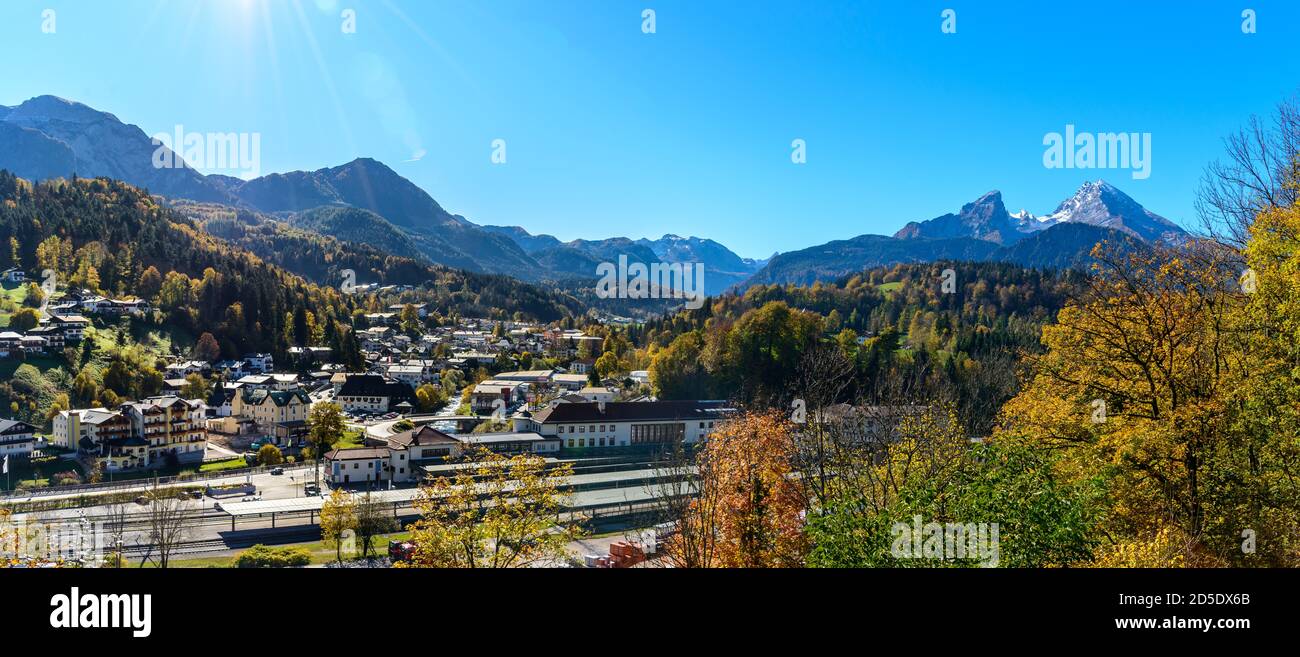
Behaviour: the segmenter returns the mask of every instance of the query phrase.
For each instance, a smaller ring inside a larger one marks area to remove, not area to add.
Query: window
[[[567,446],[572,449],[575,445],[575,441],[573,438],[569,438],[568,441]]]

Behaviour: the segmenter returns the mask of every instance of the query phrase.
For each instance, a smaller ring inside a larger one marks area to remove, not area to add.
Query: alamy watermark
[[[250,133],[202,133],[185,131],[184,126],[177,124],[173,134],[161,132],[154,134],[150,142],[156,147],[151,158],[154,169],[195,167],[208,172],[227,172],[236,177],[249,179],[261,176],[260,157],[261,134],[256,132]]]
[[[1064,133],[1050,132],[1044,135],[1043,145],[1047,147],[1043,155],[1043,165],[1050,169],[1129,169],[1133,179],[1140,180],[1150,177],[1152,133],[1101,133],[1077,132],[1073,124],[1066,124]]]
[[[923,523],[923,518],[920,514],[912,516],[912,523],[896,522],[891,527],[892,542],[891,553],[895,559],[935,559],[949,561],[973,561],[984,567],[997,567],[1000,555],[999,523],[945,523],[933,522]]]
[[[686,307],[693,310],[702,307],[705,298],[704,289],[704,263],[670,263],[658,262],[647,264],[639,262],[629,263],[627,255],[619,255],[617,265],[604,261],[597,266],[596,273],[600,278],[596,285],[596,295],[602,299],[687,299]]]
[[[0,527],[0,561],[12,561],[28,563],[48,563],[71,562],[87,567],[101,566],[106,548],[110,547],[111,535],[105,523],[82,518],[76,521],[65,523],[49,523],[21,518]]]
[[[50,598],[51,613],[49,620],[51,627],[57,629],[95,629],[114,628],[130,630],[134,638],[145,638],[151,635],[152,594],[110,594],[84,593],[77,587],[72,587],[67,594],[56,594]]]

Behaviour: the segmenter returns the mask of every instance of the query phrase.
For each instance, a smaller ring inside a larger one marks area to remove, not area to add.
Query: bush
[[[282,463],[284,460],[281,450],[276,446],[272,444],[265,444],[257,451],[257,460],[259,465],[268,466],[273,466]]]
[[[77,485],[82,483],[80,475],[74,471],[65,471],[54,474],[50,478],[50,483],[55,486],[64,486]]]
[[[299,567],[308,565],[311,560],[310,554],[304,549],[291,547],[276,548],[259,544],[251,547],[239,555],[232,564],[234,568],[276,568]]]

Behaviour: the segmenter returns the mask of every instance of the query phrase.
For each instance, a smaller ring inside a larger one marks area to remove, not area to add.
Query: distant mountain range
[[[1006,211],[1000,191],[990,191],[956,212],[920,222],[909,222],[892,237],[866,235],[776,255],[746,283],[805,283],[831,280],[872,267],[897,263],[943,260],[982,260],[1005,261],[1030,267],[1059,269],[1086,265],[1092,247],[1103,240],[1128,248],[1151,243],[1176,243],[1189,237],[1178,225],[1149,211],[1115,187],[1101,180],[1084,183],[1074,195],[1061,203],[1053,213],[1039,217],[1024,211],[1012,214]]]
[[[1029,266],[1061,268],[1082,265],[1095,242],[1125,238],[1140,243],[1177,241],[1187,236],[1176,224],[1151,212],[1105,181],[1088,182],[1050,214],[1008,213],[999,192],[991,191],[953,213],[906,225],[893,236],[865,235],[777,255],[765,260],[742,258],[715,240],[667,235],[655,240],[622,238],[562,241],[547,234],[532,234],[523,227],[479,225],[448,211],[422,189],[377,160],[361,158],[337,167],[272,174],[247,180],[221,175],[204,175],[184,164],[176,168],[154,167],[155,143],[138,127],[120,122],[114,115],[53,96],[39,96],[14,107],[0,107],[0,167],[28,179],[78,176],[117,178],[165,197],[219,204],[257,212],[342,241],[367,244],[384,252],[471,271],[504,274],[530,281],[594,281],[598,264],[626,256],[629,262],[704,263],[707,295],[758,283],[805,283],[832,279],[878,265],[939,260],[1001,260]]]
[[[0,107],[0,168],[33,180],[76,175],[119,179],[165,197],[215,203],[257,211],[340,240],[364,243],[393,254],[472,271],[506,274],[529,281],[596,279],[596,265],[626,255],[631,262],[705,262],[707,293],[715,294],[749,277],[764,263],[743,259],[713,240],[667,236],[656,241],[615,238],[596,241],[580,240],[564,243],[549,235],[531,236],[525,229],[480,226],[449,212],[423,190],[375,159],[361,158],[337,167],[265,175],[248,181],[225,175],[204,175],[190,167],[158,168],[153,165],[157,146],[143,130],[83,104],[51,96],[39,96],[14,107]]]
[[[970,237],[1005,245],[1011,245],[1029,236],[1064,223],[1084,224],[1117,230],[1149,242],[1178,240],[1185,236],[1185,231],[1174,223],[1147,210],[1130,197],[1105,181],[1084,182],[1073,197],[1062,202],[1052,214],[1037,217],[1024,210],[1013,214],[1007,212],[999,191],[994,190],[963,206],[957,214],[948,214],[923,222],[910,222],[894,235],[901,239]]]
[[[711,239],[667,234],[657,240],[633,239],[621,237],[598,240],[579,239],[565,242],[547,234],[533,235],[520,226],[488,226],[482,228],[511,238],[542,265],[553,271],[577,274],[593,272],[600,262],[617,262],[619,255],[626,255],[629,263],[636,262],[703,263],[705,270],[705,293],[715,295],[747,280],[765,264],[766,260],[742,258],[721,244]]]

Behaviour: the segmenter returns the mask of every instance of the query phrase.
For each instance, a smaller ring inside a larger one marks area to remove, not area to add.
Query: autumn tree
[[[218,343],[214,336],[209,332],[204,332],[197,341],[193,350],[193,357],[197,360],[208,362],[216,361],[220,356],[221,351]]]
[[[448,396],[441,387],[428,383],[424,383],[415,390],[416,404],[417,410],[425,413],[437,411],[447,403]]]
[[[203,376],[197,373],[191,373],[185,377],[185,383],[181,389],[181,395],[188,399],[207,399],[209,390],[209,383]]]
[[[34,328],[39,325],[39,314],[35,309],[28,307],[18,309],[9,317],[9,329],[15,331],[24,332]]]
[[[334,402],[324,402],[311,407],[307,417],[308,433],[307,437],[310,445],[311,455],[316,464],[315,471],[317,483],[319,481],[319,474],[320,462],[328,450],[342,438],[345,426],[342,408]]]
[[[359,501],[356,508],[356,526],[355,530],[362,557],[369,559],[374,555],[374,545],[376,538],[385,534],[397,531],[399,524],[395,517],[389,513],[383,503],[372,499],[371,494],[367,491]]]
[[[668,524],[671,528],[662,558],[649,562],[675,568],[710,568],[717,564],[717,543],[719,535],[715,528],[723,511],[724,491],[717,486],[700,487],[700,472],[695,463],[693,446],[678,441],[672,445],[655,468],[653,481],[645,485],[656,515],[657,524]]]
[[[281,464],[284,460],[282,452],[276,445],[270,444],[266,444],[261,447],[257,454],[257,461],[260,466],[272,466]]]
[[[351,494],[337,487],[324,502],[319,516],[323,542],[328,546],[335,546],[337,562],[343,563],[343,550],[346,545],[352,549],[348,542],[354,534],[357,527],[357,503]]]
[[[36,282],[29,282],[25,287],[26,294],[23,300],[23,305],[29,308],[40,308],[45,300],[46,296],[45,292]]]
[[[562,563],[570,558],[567,545],[582,533],[576,523],[560,520],[568,496],[563,490],[573,470],[570,464],[550,468],[542,457],[530,453],[508,457],[483,450],[471,455],[467,464],[453,475],[433,478],[425,482],[415,503],[422,517],[411,525],[411,538],[417,547],[409,566],[451,568],[517,568]]]
[[[1280,538],[1295,527],[1297,493],[1290,465],[1298,453],[1293,431],[1279,430],[1289,420],[1286,409],[1264,410],[1289,392],[1265,381],[1280,381],[1257,343],[1265,334],[1256,326],[1265,314],[1282,319],[1287,313],[1264,297],[1249,301],[1232,264],[1236,255],[1215,244],[1191,244],[1175,250],[1110,251],[1102,244],[1093,251],[1100,268],[1085,291],[1060,312],[1057,324],[1043,329],[1046,354],[1033,360],[1034,379],[1003,411],[1002,435],[1017,436],[1063,455],[1059,469],[1075,478],[1104,477],[1114,508],[1102,530],[1107,538],[1098,555],[1151,553],[1154,545],[1181,546],[1181,554],[1170,555],[1169,564],[1214,565],[1243,562],[1242,532],[1269,532],[1275,548],[1291,541]],[[1252,247],[1266,273],[1256,277],[1269,287],[1288,278],[1269,264],[1277,256]]]
[[[788,420],[778,413],[751,413],[723,421],[710,436],[696,458],[701,503],[688,506],[679,526],[695,532],[712,532],[714,544],[710,565],[721,567],[757,568],[802,566],[807,549],[803,526],[804,496],[792,466],[795,447],[793,429]],[[682,543],[689,535],[678,532],[666,549],[680,559],[687,546]],[[705,512],[711,515],[710,527],[694,529]]]

